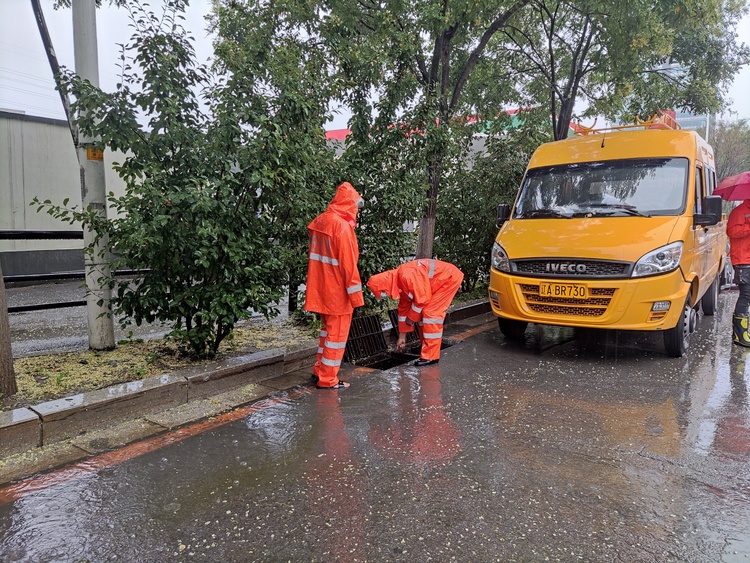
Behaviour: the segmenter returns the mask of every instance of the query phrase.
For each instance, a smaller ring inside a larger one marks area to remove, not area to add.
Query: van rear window
[[[527,218],[598,216],[606,217],[679,215],[684,212],[687,190],[689,163],[688,158],[649,158],[606,161],[560,165],[528,170],[521,187],[514,211],[514,218],[520,219]]]

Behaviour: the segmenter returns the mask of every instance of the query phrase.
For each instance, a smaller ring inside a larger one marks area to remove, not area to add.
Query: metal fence
[[[0,230],[0,240],[83,240],[83,231],[59,230]],[[3,276],[4,283],[27,283],[85,279],[85,271],[71,271],[40,274],[13,275]],[[8,313],[14,313],[74,307],[88,305],[84,299],[74,301],[68,301],[16,306],[8,306]],[[132,270],[117,270],[114,276],[128,276],[145,272],[145,270],[136,271]]]

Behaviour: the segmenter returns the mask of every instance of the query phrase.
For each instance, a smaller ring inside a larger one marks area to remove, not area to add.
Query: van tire
[[[667,354],[671,357],[678,358],[684,356],[688,347],[688,341],[691,330],[691,322],[695,313],[690,304],[692,296],[688,293],[679,318],[675,327],[669,329],[664,332],[664,343]]]
[[[516,341],[520,341],[524,339],[524,336],[528,323],[524,321],[520,321],[498,317],[498,322],[501,333],[509,340]]]
[[[718,274],[709,288],[702,298],[701,301],[701,307],[704,315],[710,316],[714,316],[717,309],[719,291],[720,287],[719,275]]]

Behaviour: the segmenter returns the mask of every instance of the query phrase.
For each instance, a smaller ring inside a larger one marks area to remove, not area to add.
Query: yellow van
[[[661,117],[637,124],[600,130],[587,129],[581,136],[541,145],[530,160],[512,210],[507,204],[498,206],[498,234],[492,250],[489,298],[503,334],[510,339],[522,339],[528,323],[608,329],[663,331],[666,354],[678,358],[686,352],[700,306],[706,316],[715,314],[720,286],[719,278],[727,259],[726,224],[719,197],[711,195],[716,184],[713,150],[696,132],[665,127]]]

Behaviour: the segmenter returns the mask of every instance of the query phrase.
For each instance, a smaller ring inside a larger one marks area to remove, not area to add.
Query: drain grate
[[[372,357],[386,354],[388,349],[379,317],[376,315],[368,315],[360,317],[356,317],[352,319],[344,356],[344,361],[349,362],[356,362]]]
[[[381,323],[378,315],[368,315],[353,318],[345,350],[344,361],[382,370],[403,364],[418,358],[421,345],[418,332],[415,330],[407,334],[406,343],[406,350],[402,353],[389,351]],[[397,310],[393,309],[388,312],[393,327],[397,330]]]

